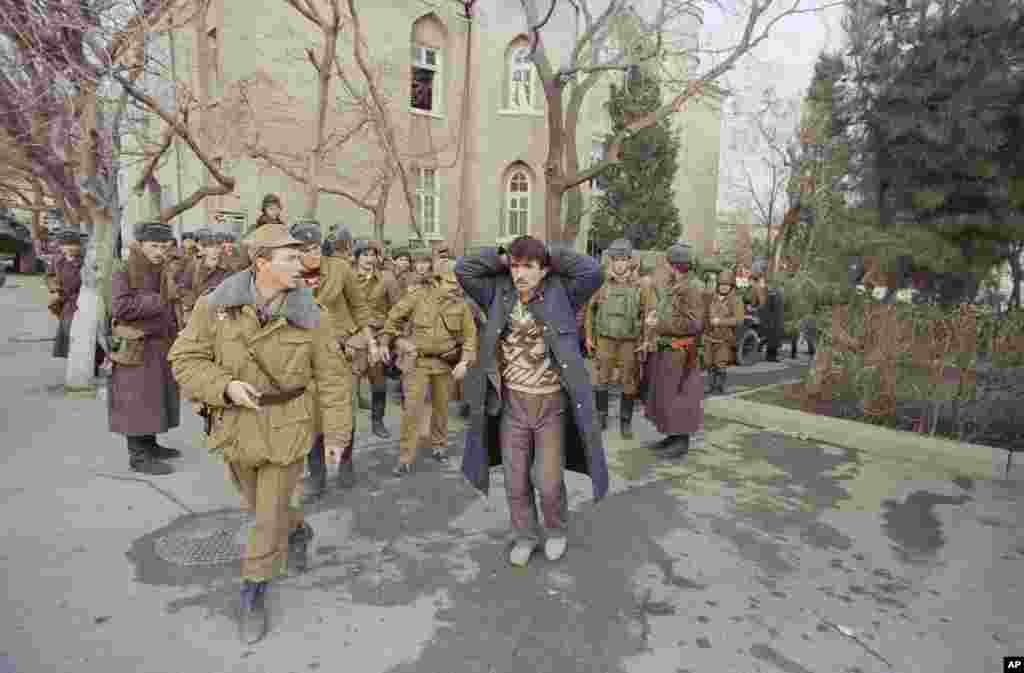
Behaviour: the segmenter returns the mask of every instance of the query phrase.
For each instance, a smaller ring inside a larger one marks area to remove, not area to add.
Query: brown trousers
[[[503,388],[505,400],[500,422],[500,438],[502,449],[502,460],[513,535],[517,541],[535,542],[539,539],[537,510],[534,493],[539,490],[545,530],[549,536],[561,536],[565,534],[568,518],[568,501],[564,479],[565,416],[569,408],[564,391],[542,395],[522,393]]]
[[[266,463],[253,467],[247,467],[234,463],[228,463],[228,476],[240,493],[246,509],[255,515],[255,525],[250,529],[241,569],[242,580],[268,581],[285,573],[287,568],[288,538],[291,531],[301,526],[304,520],[302,510],[291,506],[291,500],[303,471],[303,461],[286,466]]]
[[[604,386],[621,382],[623,389],[623,395],[630,397],[638,397],[641,376],[640,365],[636,350],[640,343],[640,340],[616,339],[598,336],[595,345],[595,354],[594,361],[595,367],[594,384],[598,386]]]
[[[405,401],[403,406],[400,430],[400,463],[405,464],[412,464],[416,457],[421,429],[421,422],[425,414],[430,417],[430,441],[433,449],[447,449],[448,436],[448,407],[452,378],[450,372],[436,373],[436,370],[417,367],[412,373],[403,376]],[[430,407],[428,410],[426,400],[428,388],[430,392]]]

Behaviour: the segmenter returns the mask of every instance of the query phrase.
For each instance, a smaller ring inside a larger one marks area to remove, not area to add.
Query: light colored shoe
[[[567,547],[567,538],[563,536],[564,537],[552,537],[547,539],[545,543],[545,552],[546,558],[550,561],[558,561],[564,554]]]
[[[516,544],[509,554],[509,562],[513,565],[519,567],[525,567],[528,563],[531,556],[535,548],[533,543],[520,541]]]

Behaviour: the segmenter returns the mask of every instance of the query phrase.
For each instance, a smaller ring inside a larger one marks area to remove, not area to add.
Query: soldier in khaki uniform
[[[336,456],[346,443],[351,407],[346,401],[347,357],[326,315],[301,281],[301,242],[291,237],[282,225],[263,226],[250,238],[254,260],[253,270],[231,276],[213,292],[199,299],[189,324],[175,342],[168,356],[175,377],[187,396],[200,400],[210,409],[212,425],[208,440],[209,451],[220,454],[227,464],[229,477],[256,518],[243,556],[239,634],[245,643],[261,640],[267,629],[265,598],[268,583],[292,563],[303,569],[312,532],[299,510],[289,506],[314,432],[308,396],[314,396],[327,447]]]
[[[415,368],[406,372],[406,398],[401,420],[400,458],[394,472],[398,476],[411,473],[418,447],[420,420],[425,411],[424,400],[429,388],[432,402],[430,436],[433,457],[441,462],[447,460],[448,408],[451,378],[461,380],[475,359],[477,350],[477,332],[471,312],[462,295],[461,288],[453,272],[437,274],[434,286],[408,295],[391,310],[381,334],[390,341],[388,348],[403,334],[403,322],[408,321],[412,326],[411,340],[415,348]]]
[[[735,292],[735,273],[731,270],[725,270],[718,274],[716,293],[712,296],[708,314],[707,330],[704,337],[705,343],[705,357],[708,367],[710,382],[710,392],[725,394],[726,368],[735,362],[736,327],[744,321],[744,307],[742,301]]]
[[[384,364],[375,353],[378,345],[376,339],[384,325],[390,310],[400,301],[400,293],[398,285],[391,274],[380,271],[381,245],[376,241],[362,242],[354,248],[353,252],[356,262],[356,276],[360,294],[366,304],[367,318],[366,325],[370,328],[371,365],[365,375],[371,385],[371,398],[370,402],[372,433],[383,439],[388,439],[391,435],[383,423],[386,412],[387,392]]]
[[[202,229],[195,233],[199,252],[195,262],[186,266],[180,283],[183,295],[182,299],[183,325],[187,323],[196,303],[201,296],[214,289],[232,273],[223,254],[223,248],[213,233],[208,229]]]
[[[636,275],[632,257],[632,244],[624,238],[613,242],[607,252],[610,260],[610,268],[604,284],[592,299],[585,315],[584,327],[587,349],[594,354],[595,399],[601,430],[607,429],[609,391],[608,386],[621,380],[622,394],[620,405],[620,431],[623,438],[629,439],[633,437],[631,425],[635,403],[640,391],[642,349],[645,339],[645,319],[647,312],[654,309],[655,301],[651,291],[643,289]]]
[[[354,388],[355,376],[364,374],[368,364],[367,351],[372,336],[367,325],[369,314],[354,271],[344,259],[321,256],[322,230],[316,221],[305,221],[293,225],[290,234],[303,243],[302,273],[303,279],[320,305],[327,309],[331,325],[336,339],[347,346],[354,357],[345,363],[348,372],[344,382],[346,399],[351,409],[338,469],[337,480],[338,486],[344,489],[352,488],[357,481],[353,461],[354,436],[356,411]],[[308,477],[304,486],[305,502],[310,503],[319,499],[326,490],[326,464],[323,434],[318,426],[308,457]]]

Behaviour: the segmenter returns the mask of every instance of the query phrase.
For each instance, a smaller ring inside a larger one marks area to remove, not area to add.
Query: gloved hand
[[[236,405],[256,410],[260,409],[258,402],[261,393],[248,383],[242,381],[234,380],[229,383],[226,390],[227,397]]]

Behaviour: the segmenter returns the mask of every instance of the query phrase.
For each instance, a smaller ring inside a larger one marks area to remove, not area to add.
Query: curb
[[[856,450],[886,458],[906,460],[986,479],[1007,479],[1008,461],[1003,449],[964,442],[957,442],[880,427],[849,420],[826,417],[767,404],[750,402],[733,396],[705,399],[704,410],[708,415],[750,426],[779,431],[811,440]]]

